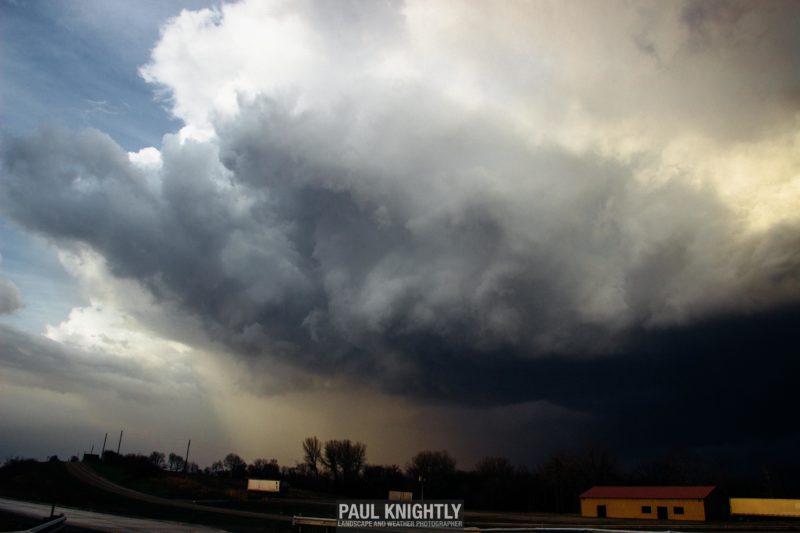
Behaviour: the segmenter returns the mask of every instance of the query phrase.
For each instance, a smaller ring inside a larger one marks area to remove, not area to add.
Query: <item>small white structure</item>
[[[396,491],[390,490],[388,496],[388,500],[393,501],[413,501],[413,493],[404,491]]]
[[[253,479],[249,479],[247,489],[248,491],[252,491],[274,493],[280,493],[281,489],[281,480],[269,480]]]

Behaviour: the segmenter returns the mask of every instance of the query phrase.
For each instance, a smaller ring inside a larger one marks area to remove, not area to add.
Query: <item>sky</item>
[[[592,445],[631,459],[678,448],[752,464],[790,456],[800,441],[795,415],[800,309],[800,62],[799,3],[788,1],[428,1],[50,2],[2,0],[0,12],[0,457],[80,454],[124,433],[122,452],[184,451],[188,439],[201,466],[232,452],[292,464],[301,460],[303,437],[348,438],[366,443],[368,462],[404,464],[420,449],[447,449],[464,469],[485,455],[502,455],[531,466],[554,451]]]

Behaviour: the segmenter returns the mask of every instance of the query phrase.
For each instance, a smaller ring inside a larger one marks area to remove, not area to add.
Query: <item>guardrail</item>
[[[575,533],[679,533],[669,530],[661,531],[639,530],[627,530],[600,528],[574,527],[528,527],[510,528],[506,527],[502,528],[471,528],[467,527],[463,531],[470,531],[478,533],[520,533],[532,532]]]
[[[26,530],[22,530],[9,533],[52,533],[65,528],[66,516],[62,514],[53,517],[47,522]]]
[[[657,532],[647,532],[636,530],[628,530],[597,528],[579,527],[549,527],[489,528],[466,527],[457,529],[465,533],[514,533],[537,532],[568,533],[659,533]],[[326,531],[336,530],[337,520],[332,518],[310,517],[294,516],[292,520],[292,525],[298,528],[298,532],[303,532],[303,526],[320,527],[324,527]],[[674,533],[668,530],[660,533]],[[449,531],[446,529],[439,529],[436,531]]]
[[[326,532],[331,528],[335,529],[337,524],[336,519],[326,518],[293,516],[292,521],[292,526],[297,528],[298,533],[303,531],[303,526],[320,527],[324,527]]]
[[[293,516],[292,525],[298,527],[300,532],[302,530],[302,526],[309,526],[331,528],[337,528],[337,520],[333,518],[309,517]],[[466,527],[462,528],[458,528],[457,531],[471,533],[478,533],[482,530],[478,528],[472,527]],[[437,528],[427,529],[425,531],[454,531],[453,529]],[[404,528],[379,528],[386,531],[391,531]]]

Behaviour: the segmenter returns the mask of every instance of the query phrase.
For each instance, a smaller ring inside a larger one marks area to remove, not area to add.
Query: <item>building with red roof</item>
[[[604,518],[626,518],[637,519],[702,521],[726,516],[725,500],[715,486],[596,486],[580,495],[582,516]]]

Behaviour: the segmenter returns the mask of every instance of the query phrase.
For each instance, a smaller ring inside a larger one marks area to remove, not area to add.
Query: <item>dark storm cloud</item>
[[[390,384],[406,394],[476,404],[513,404],[544,399],[586,416],[573,431],[619,450],[705,446],[731,446],[749,442],[798,438],[797,428],[790,424],[796,405],[796,377],[800,371],[800,361],[795,355],[800,338],[796,325],[800,319],[800,309],[797,305],[755,315],[724,316],[681,327],[633,332],[616,353],[594,358],[549,356],[520,360],[512,350],[499,350],[490,354],[469,351],[469,347],[454,347],[438,339],[420,339],[408,350],[421,360],[425,370],[412,378]],[[540,429],[520,427],[521,433]]]
[[[288,114],[276,102],[261,100],[236,121],[222,127],[222,145],[167,141],[163,150],[164,166],[155,185],[109,138],[97,132],[41,131],[37,136],[10,143],[4,155],[3,203],[17,221],[62,243],[83,242],[102,253],[115,275],[138,280],[161,299],[174,300],[205,322],[208,333],[243,353],[271,355],[314,372],[392,380],[439,364],[486,355],[487,365],[499,349],[515,360],[556,353],[573,354],[613,353],[632,328],[683,322],[714,312],[758,310],[797,296],[797,229],[777,227],[755,239],[739,239],[737,220],[712,196],[672,182],[658,187],[637,185],[627,167],[592,156],[579,158],[554,148],[532,149],[515,144],[488,120],[458,131],[440,126],[411,132],[408,123],[374,124],[385,131],[366,160],[347,152],[348,124]],[[487,189],[485,174],[497,174],[515,187],[507,191]],[[436,338],[437,350],[416,346],[418,338]],[[645,224],[654,231],[636,235]],[[448,183],[448,173],[463,179]]]
[[[414,397],[485,406],[544,400],[593,416],[633,440],[679,428],[674,418],[656,425],[677,407],[737,405],[751,431],[764,433],[756,408],[787,399],[788,343],[793,334],[784,314],[759,316],[800,299],[800,231],[793,221],[753,229],[716,189],[691,173],[659,174],[660,136],[631,157],[560,146],[556,137],[536,143],[503,113],[455,104],[434,81],[391,83],[347,76],[360,58],[330,32],[322,32],[326,64],[341,51],[341,74],[331,74],[331,99],[318,104],[315,89],[327,94],[325,80],[297,78],[315,87],[306,94],[293,90],[238,99],[236,114],[209,113],[216,136],[207,142],[166,136],[159,167],[135,166],[117,144],[102,132],[50,129],[3,143],[0,206],[17,223],[65,247],[84,243],[104,257],[113,275],[138,281],[156,297],[201,320],[209,336],[251,359],[279,361],[305,373],[380,384],[385,390]],[[793,75],[770,75],[762,93],[750,77],[766,54],[794,41],[781,25],[771,38],[752,33],[773,16],[757,17],[741,55],[718,41],[734,19],[709,8],[702,12],[681,11],[681,23],[691,30],[694,49],[681,41],[668,58],[663,42],[625,41],[638,55],[658,56],[666,66],[642,81],[621,71],[621,83],[585,83],[563,90],[564,73],[542,92],[569,91],[595,117],[677,117],[663,128],[667,137],[688,122],[688,132],[712,132],[718,140],[757,138],[769,118],[794,109],[791,99],[762,99],[792,89]],[[695,442],[741,437],[726,411],[702,427],[696,410],[685,421]],[[509,75],[508,100],[528,95],[531,87]],[[739,56],[746,72],[741,85],[728,85]],[[768,75],[795,61],[789,52],[764,73]],[[176,89],[176,113],[193,103]],[[225,22],[218,20],[200,30],[221,32]],[[162,70],[151,64],[145,71],[157,81]],[[13,353],[12,364],[36,364]]]
[[[213,335],[246,352],[276,352],[328,367],[353,354],[381,352],[383,335],[412,336],[428,332],[488,348],[506,342],[525,354],[584,342],[574,334],[585,321],[579,315],[595,284],[607,284],[605,268],[613,274],[622,266],[616,254],[629,245],[617,219],[640,200],[630,196],[626,169],[601,161],[584,161],[555,150],[533,152],[491,140],[487,152],[510,173],[532,174],[511,196],[483,189],[480,181],[460,190],[437,183],[447,172],[479,172],[483,163],[472,154],[500,131],[450,132],[445,150],[430,145],[431,139],[397,128],[402,139],[383,138],[387,144],[411,145],[413,157],[375,153],[375,167],[349,164],[344,147],[336,145],[337,124],[289,118],[271,104],[265,109],[254,108],[237,131],[226,133],[221,157],[231,175],[215,164],[216,148],[194,143],[166,145],[161,183],[155,191],[110,139],[92,130],[75,135],[53,129],[12,145],[4,160],[8,177],[3,188],[6,209],[23,224],[59,240],[85,242],[105,256],[113,273],[139,280],[162,298],[176,298],[187,310],[205,319]],[[658,191],[659,197],[634,189],[632,194],[679,210],[700,202],[703,214],[720,209],[687,191]],[[687,262],[679,252],[691,242],[678,240],[674,262],[661,273],[662,287],[681,274]],[[637,319],[648,319],[648,306],[662,303],[645,296]],[[615,317],[597,320],[613,329]],[[682,232],[692,240],[689,224]],[[637,270],[650,269],[647,259]],[[568,183],[557,185],[562,174]]]

